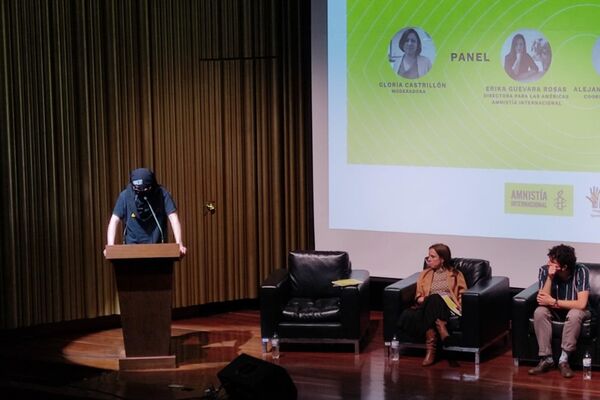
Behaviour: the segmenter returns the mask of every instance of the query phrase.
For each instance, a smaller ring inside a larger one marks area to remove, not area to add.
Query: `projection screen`
[[[334,0],[312,2],[312,68],[315,235],[317,249],[348,250],[354,265],[370,269],[372,276],[402,278],[420,269],[429,244],[440,242],[450,245],[454,256],[490,259],[494,275],[509,276],[512,287],[524,287],[535,281],[538,267],[546,262],[547,248],[560,243],[574,245],[579,261],[599,262],[600,254],[600,4],[574,1],[449,1]]]

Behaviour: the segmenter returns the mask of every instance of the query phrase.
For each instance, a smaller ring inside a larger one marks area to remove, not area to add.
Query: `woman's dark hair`
[[[517,40],[520,39],[523,41],[523,44],[526,48],[526,42],[524,37],[523,35],[519,33],[514,36],[511,43],[511,49],[509,55],[516,57],[516,53],[515,48]],[[525,51],[526,51],[526,49],[525,47]]]
[[[403,33],[400,38],[399,43],[399,47],[404,53],[404,46],[407,40],[408,40],[408,35],[413,32],[417,39],[417,49],[416,54],[420,56],[422,49],[421,41],[419,36],[415,29],[411,28],[407,28]]]
[[[550,259],[554,260],[561,266],[573,269],[575,265],[577,260],[574,248],[567,245],[562,244],[553,247],[550,249],[547,255]]]
[[[442,267],[447,268],[453,268],[452,259],[450,248],[446,245],[441,243],[437,243],[430,246],[429,249],[433,249],[437,254],[439,257],[443,259],[443,262]]]

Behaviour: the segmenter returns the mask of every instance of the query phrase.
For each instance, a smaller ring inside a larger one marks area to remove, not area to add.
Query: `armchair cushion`
[[[351,266],[348,253],[339,251],[303,252],[291,251],[288,256],[288,266],[291,282],[291,296],[297,298],[308,298],[313,299],[340,296],[340,288],[332,286],[332,281],[349,278]]]
[[[283,310],[282,315],[282,320],[287,321],[322,322],[339,321],[341,312],[340,307],[340,299],[336,297],[319,299],[295,298],[291,298]]]

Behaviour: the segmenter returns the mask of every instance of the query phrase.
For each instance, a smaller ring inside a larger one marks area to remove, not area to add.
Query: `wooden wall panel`
[[[306,25],[309,13],[307,2],[299,0],[183,0],[179,1],[125,0],[89,1],[5,0],[0,3],[0,69],[2,94],[0,102],[0,184],[4,189],[1,208],[0,329],[108,315],[119,312],[112,268],[102,257],[107,223],[119,192],[127,183],[129,170],[143,165],[154,169],[160,182],[173,193],[182,222],[188,254],[176,268],[173,305],[177,307],[257,297],[259,282],[272,270],[283,265],[288,248],[312,247],[312,225],[310,180],[309,65]],[[217,213],[205,213],[204,204],[214,201]]]

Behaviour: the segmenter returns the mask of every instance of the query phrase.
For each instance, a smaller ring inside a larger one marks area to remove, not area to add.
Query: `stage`
[[[261,353],[259,314],[254,309],[173,321],[171,347],[177,355],[178,369],[126,372],[118,370],[118,358],[125,356],[121,329],[111,329],[88,333],[35,336],[5,339],[0,344],[1,366],[0,391],[5,398],[70,399],[82,398],[97,399],[174,399],[229,398],[224,391],[210,397],[221,385],[217,374],[241,353],[281,366],[291,377],[297,389],[299,399],[474,399],[600,399],[600,371],[595,371],[592,381],[583,381],[580,369],[571,380],[563,379],[557,370],[533,378],[526,373],[530,365],[513,366],[509,341],[499,343],[483,353],[479,369],[475,366],[472,355],[451,353],[446,355],[430,368],[421,367],[423,353],[417,350],[403,354],[398,362],[390,362],[385,355],[382,336],[382,317],[380,312],[371,312],[370,333],[359,356],[354,356],[351,346],[284,346],[279,361]]]

